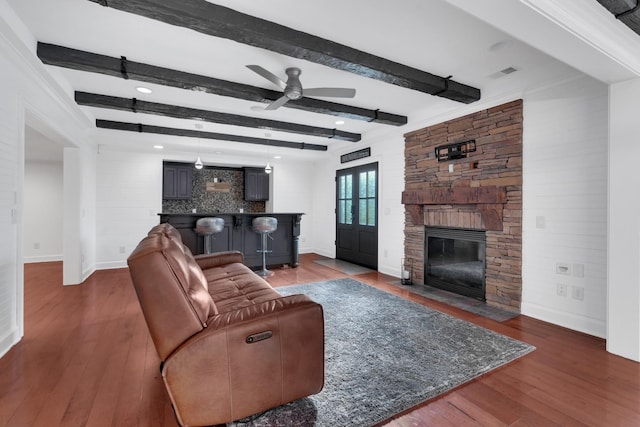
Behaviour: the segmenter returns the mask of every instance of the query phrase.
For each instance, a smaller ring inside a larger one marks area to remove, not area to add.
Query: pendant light
[[[268,160],[265,168],[265,170],[264,168],[266,174],[270,174],[272,172],[272,168],[269,163],[269,161]],[[269,133],[265,133],[265,137],[268,139],[272,138],[271,137],[271,134]],[[269,155],[270,151],[270,149],[268,149],[267,153],[267,157]],[[269,147],[270,145],[270,140],[268,143]]]
[[[198,156],[196,161],[194,165],[197,170],[201,170],[204,166],[199,154],[200,150],[200,138],[197,139],[198,145]],[[200,123],[196,123],[194,126],[196,129],[201,130],[204,126]]]
[[[195,166],[195,168],[199,170],[203,168],[203,162],[201,160],[200,156],[198,156],[194,166]]]

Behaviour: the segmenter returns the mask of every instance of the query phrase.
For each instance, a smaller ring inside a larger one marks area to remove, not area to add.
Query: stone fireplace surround
[[[405,190],[402,195],[402,202],[405,206],[405,256],[413,260],[413,277],[416,284],[424,284],[424,226],[431,226],[486,230],[486,300],[489,305],[516,312],[520,312],[522,281],[522,135],[523,125],[522,100],[515,101],[405,134]],[[438,162],[434,152],[437,146],[470,140],[475,139],[476,151],[468,153],[467,158]],[[449,172],[449,165],[453,165],[453,172]]]

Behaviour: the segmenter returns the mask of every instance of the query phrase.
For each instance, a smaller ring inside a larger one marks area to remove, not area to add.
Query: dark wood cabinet
[[[265,201],[269,200],[269,175],[261,168],[245,168],[245,177],[244,175],[245,183],[245,201]]]
[[[163,163],[163,199],[189,199],[192,197],[193,177],[193,164]]]

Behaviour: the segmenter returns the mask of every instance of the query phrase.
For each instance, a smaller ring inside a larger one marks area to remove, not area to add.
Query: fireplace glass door
[[[485,273],[486,239],[484,231],[446,228],[425,227],[425,284],[431,286],[463,295],[483,300],[485,299]]]

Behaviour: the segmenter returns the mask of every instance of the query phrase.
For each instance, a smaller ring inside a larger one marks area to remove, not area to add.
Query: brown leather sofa
[[[264,280],[245,266],[241,252],[228,252],[194,256],[182,243],[179,232],[169,224],[160,224],[152,229],[127,259],[131,276],[151,336],[161,361],[162,375],[179,423],[184,426],[201,426],[228,423],[319,392],[324,385],[324,323],[322,306],[303,295],[281,296]]]

